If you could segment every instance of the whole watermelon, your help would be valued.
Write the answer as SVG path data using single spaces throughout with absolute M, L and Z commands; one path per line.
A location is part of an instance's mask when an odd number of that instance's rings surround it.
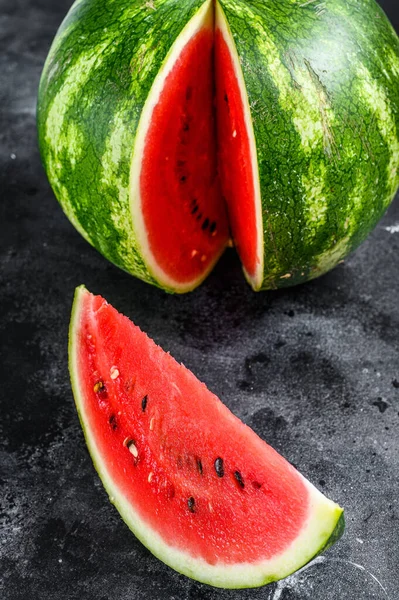
M 226 201 L 228 214 L 237 213 L 231 228 L 247 277 L 254 289 L 266 289 L 296 284 L 326 273 L 364 240 L 393 200 L 399 184 L 399 40 L 382 10 L 374 0 L 222 0 L 218 3 L 198 0 L 77 0 L 57 33 L 45 66 L 39 90 L 38 123 L 41 155 L 51 184 L 67 216 L 84 237 L 113 263 L 142 279 L 170 291 L 183 292 L 194 288 L 204 279 L 228 243 L 228 219 L 221 204 Z M 224 147 L 224 140 L 216 140 L 216 128 L 205 123 L 218 118 L 204 101 L 206 87 L 191 101 L 192 81 L 212 78 L 217 91 L 218 78 L 206 68 L 190 73 L 189 64 L 197 65 L 195 52 L 206 52 L 197 40 L 200 30 L 211 26 L 216 29 L 224 19 L 237 79 L 236 86 L 251 117 L 245 119 L 249 139 L 256 151 L 251 154 L 242 146 L 242 165 L 251 163 L 255 193 L 251 212 L 258 215 L 254 227 L 246 224 L 245 202 L 236 197 L 234 207 L 223 182 L 215 181 L 217 147 Z M 250 246 L 256 265 L 252 273 L 240 244 Z M 184 133 L 190 126 L 191 137 L 184 139 L 180 131 L 166 135 L 175 120 Z M 149 188 L 149 200 L 143 199 L 146 173 L 152 174 Z M 237 190 L 241 169 L 233 169 L 230 178 Z M 159 126 L 163 133 L 150 139 L 143 134 Z M 193 39 L 191 54 L 182 55 Z M 180 88 L 185 102 L 177 101 Z M 188 168 L 183 176 L 179 168 Z M 168 150 L 160 153 L 163 143 Z

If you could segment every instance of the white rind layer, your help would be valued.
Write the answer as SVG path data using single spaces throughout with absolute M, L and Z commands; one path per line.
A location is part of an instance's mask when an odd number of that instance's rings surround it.
M 72 313 L 69 336 L 69 366 L 74 397 L 88 448 L 95 467 L 112 502 L 116 507 L 122 518 L 138 539 L 157 557 L 173 569 L 194 579 L 217 587 L 232 588 L 257 587 L 283 578 L 302 567 L 321 551 L 327 543 L 343 513 L 341 508 L 318 491 L 310 482 L 302 478 L 309 492 L 309 516 L 301 532 L 286 551 L 270 559 L 254 563 L 226 564 L 221 562 L 214 565 L 209 564 L 201 558 L 190 555 L 188 551 L 166 544 L 159 534 L 150 527 L 120 491 L 114 481 L 110 472 L 104 462 L 90 426 L 90 422 L 86 412 L 84 395 L 80 385 L 80 377 L 78 361 L 79 330 L 84 302 L 89 292 L 82 286 L 76 290 Z

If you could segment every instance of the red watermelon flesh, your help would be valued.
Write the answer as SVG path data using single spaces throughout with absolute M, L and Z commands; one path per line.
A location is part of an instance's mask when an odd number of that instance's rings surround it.
M 225 203 L 221 192 L 217 168 L 216 129 L 214 107 L 213 46 L 213 27 L 203 27 L 185 46 L 165 81 L 162 92 L 151 116 L 151 123 L 147 133 L 140 178 L 141 205 L 150 249 L 158 265 L 168 277 L 183 284 L 194 281 L 210 268 L 224 249 L 229 237 L 229 231 Z
M 249 111 L 246 119 L 243 95 L 246 87 L 239 85 L 237 70 L 238 58 L 235 65 L 233 60 L 234 50 L 227 42 L 220 27 L 215 30 L 215 69 L 217 100 L 216 104 L 217 112 L 219 155 L 219 169 L 222 188 L 227 202 L 230 225 L 235 245 L 239 254 L 243 267 L 249 278 L 255 281 L 262 261 L 261 250 L 262 244 L 259 240 L 258 232 L 262 230 L 262 226 L 257 224 L 257 219 L 262 220 L 257 214 L 257 204 L 255 182 L 258 186 L 257 172 L 254 179 L 254 169 L 257 165 L 255 156 L 251 160 L 251 143 L 249 133 L 252 127 Z
M 156 555 L 176 569 L 200 580 L 223 586 L 255 585 L 279 578 L 279 570 L 294 570 L 309 560 L 329 539 L 343 511 L 313 487 L 284 459 L 230 412 L 192 373 L 160 348 L 137 327 L 98 296 L 93 296 L 82 287 L 77 290 L 70 333 L 70 369 L 75 398 L 91 454 L 111 498 L 132 530 Z M 247 571 L 236 581 L 244 565 L 250 566 L 250 577 Z M 324 521 L 316 527 L 321 514 Z

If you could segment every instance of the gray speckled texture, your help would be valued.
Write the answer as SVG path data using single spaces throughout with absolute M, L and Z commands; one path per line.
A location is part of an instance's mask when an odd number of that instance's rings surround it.
M 226 255 L 208 281 L 193 294 L 175 298 L 130 277 L 109 264 L 77 234 L 62 213 L 46 181 L 36 148 L 35 97 L 41 68 L 52 37 L 70 3 L 66 0 L 0 0 L 0 188 L 1 192 L 0 281 L 0 358 L 1 382 L 0 459 L 0 596 L 5 600 L 192 600 L 341 600 L 398 599 L 399 593 L 399 204 L 398 200 L 369 239 L 345 264 L 323 278 L 293 290 L 255 295 L 246 284 L 233 253 Z M 221 591 L 190 581 L 161 564 L 132 536 L 107 498 L 88 456 L 72 399 L 67 370 L 67 330 L 74 288 L 83 281 L 92 292 L 100 293 L 197 374 L 237 414 L 326 493 L 346 508 L 347 530 L 343 539 L 322 558 L 301 574 L 259 590 Z M 393 1 L 381 3 L 398 23 L 399 12 Z

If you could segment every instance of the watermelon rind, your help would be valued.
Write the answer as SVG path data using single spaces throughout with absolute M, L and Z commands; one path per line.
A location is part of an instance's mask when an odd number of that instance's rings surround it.
M 287 550 L 272 559 L 253 564 L 248 563 L 230 564 L 217 563 L 213 566 L 203 560 L 168 544 L 142 519 L 114 482 L 111 471 L 107 467 L 95 440 L 85 408 L 84 396 L 80 381 L 77 360 L 79 345 L 79 330 L 83 304 L 89 293 L 83 285 L 76 289 L 69 332 L 69 367 L 74 398 L 88 448 L 95 467 L 111 500 L 125 522 L 138 539 L 157 557 L 175 570 L 191 578 L 216 587 L 229 588 L 238 588 L 257 587 L 284 578 L 300 568 L 321 552 L 325 550 L 341 536 L 344 528 L 343 509 L 327 498 L 308 481 L 302 478 L 310 494 L 310 507 L 308 519 L 300 533 Z
M 362 242 L 379 221 L 396 194 L 399 183 L 399 38 L 376 0 L 330 0 L 322 3 L 287 0 L 219 0 L 238 55 L 252 117 L 261 189 L 264 243 L 264 271 L 261 285 L 254 285 L 255 289 L 269 289 L 289 286 L 318 277 L 334 267 Z

